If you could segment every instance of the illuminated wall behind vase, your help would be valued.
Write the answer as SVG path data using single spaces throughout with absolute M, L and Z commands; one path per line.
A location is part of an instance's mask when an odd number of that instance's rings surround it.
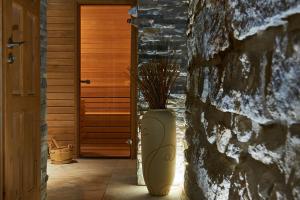
M 177 155 L 176 157 L 177 161 L 176 174 L 174 184 L 183 184 L 183 178 L 185 166 L 184 161 L 184 145 L 185 123 L 185 118 L 184 114 L 185 106 L 185 97 L 186 76 L 187 66 L 186 43 L 187 10 L 188 6 L 187 1 L 179 0 L 176 1 L 172 0 L 157 1 L 149 0 L 140 0 L 138 3 L 138 17 L 136 21 L 138 25 L 138 60 L 139 66 L 143 63 L 155 57 L 163 57 L 170 53 L 167 49 L 162 49 L 157 52 L 157 46 L 161 44 L 161 40 L 169 42 L 169 48 L 176 51 L 175 56 L 179 61 L 181 65 L 181 74 L 172 92 L 168 107 L 176 111 L 177 121 Z M 138 142 L 138 157 L 137 161 L 138 169 L 138 184 L 144 184 L 142 173 L 141 160 L 141 149 L 140 142 Z M 138 104 L 138 113 L 140 117 L 147 108 L 141 96 L 140 96 Z M 138 132 L 138 137 L 140 140 L 140 129 Z

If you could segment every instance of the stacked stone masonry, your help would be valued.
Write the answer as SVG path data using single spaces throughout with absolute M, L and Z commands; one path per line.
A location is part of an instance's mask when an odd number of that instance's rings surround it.
M 185 116 L 184 112 L 185 108 L 186 78 L 187 61 L 186 42 L 186 32 L 188 1 L 180 0 L 138 0 L 138 16 L 137 20 L 138 28 L 138 60 L 139 66 L 143 63 L 147 62 L 153 58 L 170 56 L 171 55 L 178 60 L 181 66 L 181 73 L 179 78 L 176 83 L 171 95 L 172 96 L 169 102 L 168 108 L 172 108 L 176 112 L 177 118 L 177 175 L 175 178 L 175 184 L 178 184 L 182 181 L 184 172 L 184 145 L 183 145 L 185 130 Z M 138 146 L 138 164 L 138 183 L 142 185 L 144 182 L 142 174 L 141 159 L 141 147 L 139 141 Z M 140 95 L 138 105 L 138 113 L 140 117 L 147 110 L 147 106 Z M 138 133 L 138 140 L 141 138 L 139 130 Z
M 41 59 L 40 68 L 40 85 L 41 89 L 40 93 L 41 105 L 40 104 L 41 112 L 40 114 L 41 122 L 40 132 L 41 136 L 41 179 L 41 200 L 46 200 L 47 198 L 47 191 L 46 193 L 47 187 L 47 166 L 48 152 L 47 135 L 46 112 L 46 106 L 47 108 L 46 101 L 46 91 L 47 87 L 46 74 L 46 69 L 47 63 L 46 65 L 47 55 L 47 29 L 46 31 L 47 23 L 47 0 L 41 0 L 40 3 L 40 61 Z
M 187 145 L 186 156 L 185 191 L 189 199 L 229 200 L 240 199 L 300 199 L 300 22 L 300 1 L 294 0 L 223 0 L 219 1 L 207 0 L 191 0 L 189 4 L 188 45 L 188 75 L 186 111 L 187 129 L 186 133 Z

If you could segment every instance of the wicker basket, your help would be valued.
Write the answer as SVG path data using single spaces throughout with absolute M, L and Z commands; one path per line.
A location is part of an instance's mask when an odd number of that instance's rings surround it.
M 72 145 L 64 146 L 59 146 L 55 139 L 53 137 L 52 139 L 52 143 L 50 146 L 49 152 L 52 165 L 53 164 L 67 164 L 72 162 L 73 158 L 73 149 Z

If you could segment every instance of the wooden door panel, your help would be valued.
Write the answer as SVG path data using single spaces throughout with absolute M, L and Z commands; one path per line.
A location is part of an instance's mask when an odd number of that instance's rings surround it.
M 34 53 L 35 50 L 40 48 L 37 45 L 36 40 L 38 40 L 35 30 L 34 31 L 36 22 L 35 16 L 28 12 L 26 12 L 25 15 L 25 24 L 24 22 L 25 27 L 27 27 L 25 34 L 24 40 L 26 44 L 23 48 L 24 48 L 24 66 L 26 66 L 27 67 L 23 69 L 24 71 L 24 89 L 26 94 L 31 95 L 35 95 L 36 93 L 36 85 L 35 87 L 36 81 L 36 74 L 37 62 L 35 62 L 36 57 Z
M 122 126 L 120 127 L 129 126 L 127 125 L 131 122 L 129 121 L 107 121 L 109 120 L 105 121 L 98 121 L 84 120 L 84 123 L 82 123 L 82 126 L 88 127 L 91 126 L 97 126 L 102 127 L 111 126 L 111 127 Z
M 5 191 L 4 200 L 38 200 L 40 197 L 39 184 L 40 186 L 40 172 L 39 168 L 40 152 L 40 139 L 39 135 L 40 117 L 40 109 L 39 80 L 40 76 L 39 71 L 39 65 L 40 61 L 39 54 L 39 1 L 35 0 L 6 0 L 4 3 L 4 48 L 3 46 L 5 58 L 11 57 L 15 59 L 12 63 L 8 63 L 6 58 L 4 63 L 5 71 L 5 108 L 4 121 L 5 131 L 4 150 L 5 154 L 4 169 L 4 193 Z
M 105 115 L 99 114 L 101 115 L 97 114 L 90 114 L 92 115 L 88 115 L 84 116 L 84 119 L 89 121 L 94 122 L 96 123 L 100 121 L 107 122 L 111 121 L 112 122 L 125 122 L 125 123 L 129 121 L 130 120 L 130 116 L 128 115 L 111 114 L 108 115 L 104 114 Z
M 127 143 L 126 145 L 127 138 L 96 138 L 98 139 L 93 138 L 89 139 L 85 138 L 85 144 L 98 144 L 104 146 L 102 147 L 106 146 L 110 146 L 110 144 L 112 144 L 117 145 L 121 147 L 121 146 L 128 147 Z
M 129 157 L 130 155 L 130 148 L 128 147 L 119 147 L 118 145 L 114 145 L 109 148 L 102 148 L 102 147 L 97 145 L 93 146 L 89 144 L 90 145 L 82 145 L 81 148 L 81 155 L 85 156 L 86 157 Z
M 116 133 L 129 133 L 130 131 L 130 127 L 127 126 L 123 127 L 107 127 L 109 126 L 103 127 L 96 126 L 94 127 L 83 127 L 84 132 L 90 133 L 107 133 L 111 134 Z M 100 135 L 102 134 L 98 134 Z
M 130 98 L 130 88 L 128 87 L 118 87 L 120 88 L 112 87 L 82 87 L 81 96 L 84 98 L 88 97 L 89 98 L 100 98 L 98 97 L 109 98 L 111 97 L 116 98 Z
M 18 199 L 22 198 L 22 183 L 23 179 L 22 172 L 22 150 L 21 146 L 15 144 L 21 143 L 23 138 L 24 116 L 23 112 L 15 112 L 11 114 L 8 124 L 6 122 L 6 128 L 11 134 L 7 136 L 5 144 L 7 150 L 5 153 L 7 157 L 5 165 L 10 167 L 10 170 L 7 170 L 7 166 L 5 169 L 5 199 Z
M 109 139 L 121 140 L 119 139 L 124 139 L 126 140 L 122 140 L 124 144 L 128 138 L 130 138 L 130 132 L 107 132 L 109 133 L 101 132 L 83 132 L 86 130 L 82 130 L 81 139 L 88 139 L 97 141 L 99 139 L 104 141 L 108 141 Z M 103 140 L 103 139 L 107 139 L 108 140 Z M 112 141 L 114 140 L 110 140 Z M 99 143 L 101 143 L 100 141 Z M 99 134 L 100 133 L 102 134 Z
M 120 5 L 101 5 L 95 6 L 89 5 L 81 6 L 81 80 L 91 80 L 90 84 L 81 84 L 80 128 L 80 153 L 82 156 L 103 157 L 129 157 L 131 147 L 127 142 L 131 137 L 131 117 L 130 113 L 131 103 L 130 87 L 131 43 L 131 26 L 126 22 L 129 17 L 128 12 L 130 6 Z
M 93 79 L 91 80 L 97 79 L 101 80 L 102 79 L 105 81 L 109 81 L 111 78 L 110 83 L 114 83 L 114 84 L 122 82 L 129 79 L 130 75 L 127 67 L 124 69 L 119 69 L 116 67 L 110 67 L 102 68 L 102 69 L 96 65 L 90 67 L 89 68 L 87 64 L 85 70 L 81 74 L 82 79 Z M 93 84 L 94 82 L 94 81 L 90 83 Z
M 12 54 L 13 55 L 17 58 L 15 62 L 10 66 L 13 69 L 9 72 L 13 72 L 9 74 L 10 78 L 9 77 L 10 85 L 13 87 L 8 91 L 12 94 L 17 95 L 21 95 L 23 92 L 23 75 L 22 77 L 23 71 L 23 47 L 19 47 L 21 48 L 17 48 L 13 49 Z M 17 4 L 13 4 L 12 7 L 13 11 L 13 15 L 12 24 L 13 22 L 12 31 L 13 29 L 11 36 L 15 41 L 23 41 L 23 31 L 22 33 L 23 25 L 23 10 L 21 6 Z
M 23 155 L 23 159 L 26 160 L 27 164 L 22 167 L 24 167 L 23 172 L 24 170 L 23 177 L 23 182 L 25 191 L 24 191 L 26 196 L 32 191 L 33 191 L 36 185 L 36 176 L 35 178 L 37 168 L 36 167 L 36 160 L 35 156 L 37 143 L 35 136 L 36 135 L 37 135 L 35 126 L 36 127 L 37 126 L 36 121 L 37 121 L 36 116 L 32 111 L 24 113 L 24 120 L 23 118 L 24 124 L 24 130 L 26 130 L 23 136 L 24 148 L 27 151 L 24 151 Z
M 104 102 L 94 103 L 87 103 L 86 101 L 85 106 L 85 110 L 86 112 L 91 114 L 94 113 L 100 113 L 98 114 L 105 113 L 109 113 L 109 112 L 113 114 L 125 114 L 129 115 L 130 113 L 130 104 L 128 103 L 108 103 Z

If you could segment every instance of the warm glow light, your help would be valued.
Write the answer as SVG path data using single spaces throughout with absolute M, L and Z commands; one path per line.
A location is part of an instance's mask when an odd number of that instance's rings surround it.
M 183 186 L 184 182 L 185 165 L 184 157 L 185 156 L 179 153 L 182 153 L 177 151 L 176 160 L 176 166 L 175 175 L 173 183 L 173 186 Z

